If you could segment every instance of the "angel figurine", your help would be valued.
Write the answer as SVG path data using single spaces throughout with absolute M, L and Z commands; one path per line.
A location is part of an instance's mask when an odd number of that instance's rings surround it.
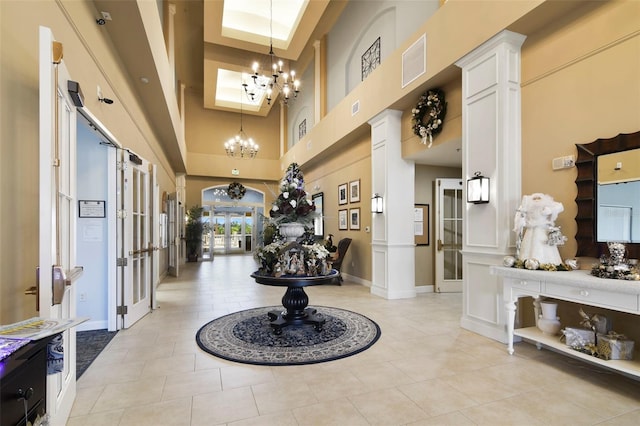
M 521 206 L 517 209 L 514 221 L 514 230 L 518 236 L 516 246 L 517 250 L 516 257 L 521 260 L 534 259 L 541 264 L 561 264 L 562 262 L 557 246 L 565 243 L 566 239 L 560 232 L 560 228 L 555 226 L 555 221 L 560 213 L 564 210 L 562 203 L 554 201 L 552 196 L 540 193 L 523 196 Z

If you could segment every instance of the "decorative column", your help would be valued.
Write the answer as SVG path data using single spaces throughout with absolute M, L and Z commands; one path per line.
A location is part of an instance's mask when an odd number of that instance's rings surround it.
M 503 256 L 511 253 L 515 243 L 515 236 L 512 231 L 514 214 L 521 197 L 521 127 L 520 48 L 526 36 L 507 31 L 503 31 L 468 54 L 455 64 L 462 68 L 463 172 L 466 181 L 477 171 L 490 178 L 490 202 L 486 204 L 466 204 L 463 237 L 463 315 L 461 321 L 462 327 L 506 343 L 504 304 L 500 279 L 488 271 L 491 265 L 501 264 Z
M 415 248 L 413 226 L 415 171 L 414 163 L 403 159 L 401 152 L 401 111 L 393 110 L 385 110 L 368 122 L 371 126 L 372 160 L 372 193 L 369 198 L 376 193 L 383 197 L 383 213 L 372 214 L 372 280 L 371 293 L 389 299 L 410 298 L 416 296 L 415 283 Z
M 314 49 L 314 125 L 319 123 L 326 114 L 326 36 L 321 39 L 314 41 L 313 45 Z

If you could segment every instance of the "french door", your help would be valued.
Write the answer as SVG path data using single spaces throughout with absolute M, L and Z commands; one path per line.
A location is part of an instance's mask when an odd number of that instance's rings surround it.
M 54 47 L 55 40 L 50 28 L 40 27 L 39 32 L 39 267 L 38 297 L 40 318 L 63 319 L 75 318 L 76 311 L 76 293 L 73 281 L 80 269 L 76 267 L 76 224 L 77 210 L 76 187 L 76 127 L 77 111 L 67 91 L 67 82 L 70 78 L 68 71 L 60 56 L 53 52 L 62 51 Z M 75 327 L 63 332 L 64 358 L 63 370 L 59 373 L 47 375 L 47 391 L 46 410 L 50 417 L 52 425 L 64 425 L 68 417 L 76 394 L 76 370 Z
M 461 179 L 437 179 L 436 215 L 436 292 L 462 292 L 462 256 L 460 252 L 462 248 L 463 226 L 463 204 L 462 191 L 463 187 Z
M 213 243 L 213 249 L 215 253 L 226 254 L 250 253 L 252 249 L 254 237 L 254 214 L 250 211 L 248 212 L 218 212 L 214 213 L 210 222 Z
M 121 150 L 121 158 L 119 164 L 118 194 L 121 196 L 118 214 L 118 286 L 119 291 L 117 312 L 120 319 L 118 328 L 129 328 L 151 310 L 152 272 L 154 246 L 152 242 L 151 227 L 151 219 L 153 204 L 152 190 L 153 174 L 156 170 L 147 161 L 126 150 Z

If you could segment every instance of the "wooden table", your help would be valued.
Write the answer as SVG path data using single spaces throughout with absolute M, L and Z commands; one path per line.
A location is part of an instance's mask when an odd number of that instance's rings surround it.
M 277 277 L 262 275 L 257 271 L 250 275 L 257 283 L 265 285 L 288 287 L 282 299 L 282 304 L 285 309 L 284 311 L 272 311 L 268 313 L 270 324 L 274 331 L 274 334 L 278 335 L 282 333 L 282 328 L 291 325 L 295 325 L 312 324 L 317 331 L 321 331 L 325 321 L 324 316 L 315 309 L 308 307 L 309 299 L 303 288 L 307 286 L 323 285 L 332 283 L 334 279 L 338 278 L 341 273 L 336 270 L 332 270 L 330 274 L 319 276 L 290 276 L 288 275 Z

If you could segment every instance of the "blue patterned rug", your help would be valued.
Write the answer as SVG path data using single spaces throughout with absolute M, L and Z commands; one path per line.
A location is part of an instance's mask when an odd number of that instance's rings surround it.
M 269 323 L 268 312 L 275 310 L 282 310 L 282 306 L 271 306 L 251 309 L 230 314 L 216 319 L 203 326 L 196 334 L 196 340 L 200 348 L 213 355 L 231 361 L 249 364 L 264 365 L 298 365 L 324 362 L 347 357 L 366 350 L 377 341 L 381 333 L 379 326 L 367 317 L 350 311 L 330 307 L 314 306 L 326 321 L 321 331 L 316 331 L 313 325 L 292 325 L 283 328 L 280 335 L 275 335 Z

